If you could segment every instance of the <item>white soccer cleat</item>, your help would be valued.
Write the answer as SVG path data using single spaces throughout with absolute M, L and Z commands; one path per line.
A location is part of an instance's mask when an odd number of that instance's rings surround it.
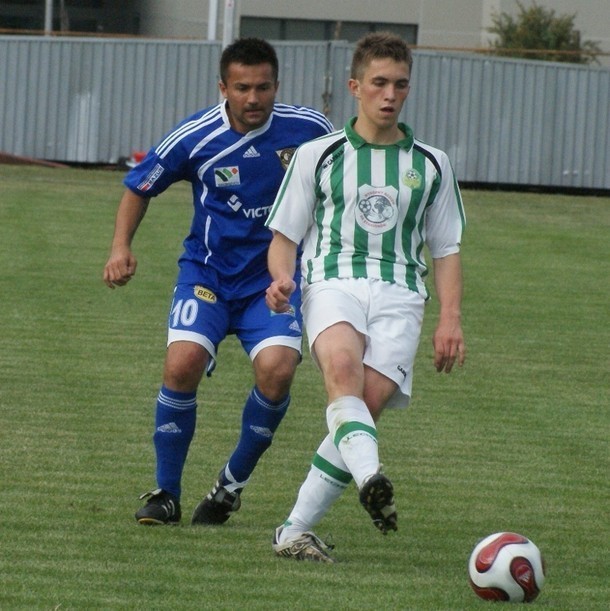
M 281 526 L 276 529 L 272 545 L 273 549 L 277 556 L 302 560 L 327 563 L 335 563 L 336 561 L 326 551 L 334 548 L 325 543 L 312 532 L 308 531 L 303 533 L 296 538 L 283 543 L 279 543 L 279 538 L 284 526 Z

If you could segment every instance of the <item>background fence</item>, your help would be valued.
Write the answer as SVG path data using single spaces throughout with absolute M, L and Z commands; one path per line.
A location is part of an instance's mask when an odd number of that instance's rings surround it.
M 448 152 L 461 182 L 610 190 L 610 70 L 603 68 L 507 59 L 468 54 L 415 51 L 411 92 L 401 118 L 412 126 L 419 138 Z M 0 152 L 72 163 L 115 163 L 135 150 L 148 149 L 180 119 L 219 100 L 217 85 L 221 47 L 219 42 L 0 36 Z M 309 105 L 325 112 L 337 127 L 356 111 L 346 87 L 353 44 L 344 42 L 275 43 L 280 61 L 280 101 Z

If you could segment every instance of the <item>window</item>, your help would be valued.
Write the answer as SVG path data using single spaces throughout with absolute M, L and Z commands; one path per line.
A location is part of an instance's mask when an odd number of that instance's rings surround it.
M 52 15 L 53 19 L 52 28 L 57 31 L 63 29 L 74 32 L 95 32 L 106 31 L 110 33 L 137 33 L 139 26 L 135 10 L 135 0 L 63 0 L 63 3 L 54 0 Z M 19 30 L 41 31 L 44 26 L 46 10 L 45 3 L 41 0 L 5 0 L 0 3 L 0 28 Z M 61 9 L 62 3 L 65 10 L 63 14 Z
M 250 17 L 242 16 L 240 24 L 240 35 L 245 37 L 254 36 L 271 40 L 346 40 L 350 42 L 354 42 L 364 35 L 370 32 L 387 30 L 401 36 L 411 45 L 417 45 L 417 25 L 377 22 L 363 22 L 295 19 Z

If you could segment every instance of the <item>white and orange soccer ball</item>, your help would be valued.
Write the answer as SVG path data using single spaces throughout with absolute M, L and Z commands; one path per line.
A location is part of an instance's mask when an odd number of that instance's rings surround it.
M 470 586 L 480 598 L 487 600 L 517 602 L 531 602 L 538 596 L 545 580 L 545 567 L 543 558 L 537 546 L 525 536 L 510 532 L 498 532 L 483 539 L 475 546 L 470 557 L 468 566 Z

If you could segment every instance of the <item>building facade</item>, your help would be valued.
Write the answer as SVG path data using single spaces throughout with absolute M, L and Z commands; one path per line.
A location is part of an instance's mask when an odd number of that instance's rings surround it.
M 0 4 L 0 31 L 7 34 L 12 30 L 44 30 L 47 7 L 52 6 L 52 29 L 56 31 L 135 35 L 157 38 L 202 39 L 223 40 L 225 5 L 231 2 L 233 19 L 230 30 L 236 35 L 256 35 L 272 40 L 346 40 L 352 42 L 366 32 L 383 29 L 390 29 L 403 36 L 410 44 L 421 48 L 458 49 L 470 50 L 489 47 L 491 36 L 488 32 L 494 14 L 519 12 L 516 0 L 461 0 L 457 2 L 442 0 L 382 0 L 378 3 L 367 0 L 272 0 L 3 0 Z M 525 7 L 534 3 L 555 11 L 557 15 L 576 15 L 575 24 L 583 39 L 597 42 L 605 54 L 599 59 L 603 65 L 610 66 L 610 10 L 608 0 L 589 0 L 579 3 L 569 0 L 520 0 Z
M 234 30 L 242 35 L 257 35 L 273 40 L 321 40 L 342 39 L 352 42 L 368 31 L 390 29 L 403 36 L 413 45 L 430 48 L 475 49 L 488 47 L 492 38 L 488 31 L 495 13 L 518 14 L 517 0 L 461 0 L 457 2 L 442 0 L 384 0 L 380 3 L 367 0 L 311 0 L 304 2 L 293 0 L 234 0 L 235 12 Z M 203 37 L 208 33 L 209 1 L 193 0 L 138 0 L 141 33 L 149 36 Z M 581 39 L 597 42 L 607 55 L 601 57 L 601 64 L 610 65 L 610 11 L 608 0 L 590 0 L 580 3 L 569 0 L 521 0 L 524 7 L 535 4 L 555 11 L 557 15 L 576 15 L 575 24 L 581 35 Z M 221 40 L 225 0 L 216 0 L 218 7 L 218 19 L 217 38 Z

